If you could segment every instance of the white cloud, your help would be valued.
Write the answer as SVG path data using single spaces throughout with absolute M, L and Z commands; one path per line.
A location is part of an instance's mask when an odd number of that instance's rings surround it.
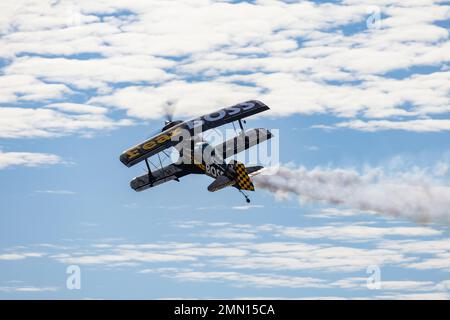
M 374 297 L 377 299 L 400 299 L 415 300 L 434 299 L 442 300 L 440 299 L 448 300 L 450 295 L 448 291 L 448 281 L 442 281 L 438 282 L 430 281 L 393 280 L 387 280 L 381 279 L 379 293 Z M 348 278 L 336 281 L 332 285 L 343 289 L 358 290 L 367 290 L 367 278 L 361 278 L 355 277 L 353 278 Z
M 385 299 L 396 300 L 449 300 L 450 298 L 450 294 L 447 292 L 433 292 L 429 293 L 416 293 L 408 294 L 402 293 L 386 295 L 379 295 L 377 298 L 387 300 Z
M 86 265 L 102 265 L 110 267 L 118 263 L 135 263 L 139 264 L 158 263 L 180 263 L 184 266 L 193 265 L 198 263 L 205 264 L 209 267 L 216 267 L 225 268 L 229 271 L 234 271 L 238 269 L 270 270 L 272 272 L 285 270 L 300 271 L 311 270 L 329 272 L 347 272 L 364 270 L 369 265 L 396 265 L 414 260 L 394 250 L 373 248 L 366 249 L 349 246 L 333 246 L 325 243 L 317 244 L 286 242 L 271 242 L 251 243 L 247 238 L 245 242 L 233 242 L 229 243 L 217 242 L 203 244 L 183 243 L 156 243 L 121 245 L 104 248 L 96 247 L 97 253 L 93 254 L 87 254 L 80 252 L 57 254 L 50 256 L 56 260 L 63 263 Z
M 357 223 L 353 222 L 343 223 L 331 223 L 327 225 L 313 227 L 309 226 L 299 227 L 287 226 L 268 224 L 259 225 L 241 224 L 219 223 L 198 223 L 189 221 L 175 224 L 179 228 L 192 228 L 207 227 L 208 230 L 192 233 L 192 235 L 210 238 L 233 239 L 249 240 L 258 238 L 258 232 L 270 233 L 274 237 L 278 239 L 282 238 L 295 239 L 327 239 L 344 241 L 349 242 L 371 242 L 376 240 L 402 237 L 408 239 L 411 237 L 430 237 L 442 235 L 443 231 L 438 230 L 426 227 L 400 227 L 368 226 L 369 222 L 365 222 Z M 354 215 L 354 212 L 344 211 L 341 216 Z M 341 212 L 338 210 L 333 210 L 332 213 Z M 325 210 L 325 215 L 330 210 Z M 322 213 L 317 214 L 319 217 Z
M 270 254 L 260 250 L 261 248 L 256 244 L 252 244 L 254 252 L 244 259 L 240 259 L 233 257 L 229 257 L 213 260 L 217 265 L 233 269 L 266 270 L 311 270 L 329 272 L 349 272 L 363 270 L 370 265 L 395 265 L 406 260 L 404 256 L 388 249 L 376 249 L 368 250 L 359 248 L 349 247 L 317 246 L 306 251 L 297 251 L 295 245 L 279 243 L 273 243 L 273 247 Z
M 243 205 L 241 206 L 233 206 L 232 209 L 235 210 L 247 210 L 255 208 L 260 208 L 264 207 L 261 205 Z
M 88 102 L 92 104 L 98 104 L 115 107 L 126 110 L 128 115 L 145 119 L 158 118 L 165 112 L 165 107 L 168 101 L 172 102 L 177 115 L 195 115 L 216 110 L 218 106 L 229 106 L 240 102 L 249 100 L 254 97 L 257 90 L 256 89 L 223 82 L 191 82 L 178 80 L 169 82 L 164 85 L 155 87 L 131 86 L 123 89 L 119 89 L 110 95 L 95 97 Z
M 9 287 L 1 286 L 0 288 L 0 292 L 14 292 L 29 293 L 48 292 L 52 292 L 60 290 L 56 287 L 46 287 L 26 286 L 18 286 L 14 287 L 8 286 Z
M 358 130 L 363 131 L 373 132 L 383 130 L 401 130 L 419 132 L 431 132 L 450 131 L 450 120 L 444 119 L 423 119 L 421 120 L 391 121 L 387 120 L 369 121 L 354 120 L 346 122 L 341 122 L 336 124 L 336 127 L 341 128 L 349 128 Z
M 31 257 L 35 257 L 40 258 L 38 257 L 42 257 L 45 255 L 43 253 L 35 252 L 14 253 L 16 252 L 12 253 L 10 253 L 0 254 L 0 260 L 8 261 L 21 260 Z
M 37 190 L 36 193 L 50 194 L 61 195 L 72 195 L 76 194 L 76 192 L 68 190 Z
M 0 108 L 0 138 L 34 138 L 38 137 L 42 138 L 60 136 L 72 133 L 80 132 L 86 134 L 96 130 L 110 130 L 122 126 L 126 126 L 132 124 L 131 120 L 124 119 L 116 121 L 102 114 L 89 113 L 75 114 L 63 113 L 52 109 L 38 108 L 34 109 L 30 108 Z
M 425 240 L 413 240 L 409 239 L 403 240 L 385 240 L 380 244 L 384 247 L 387 247 L 407 253 L 417 254 L 418 253 L 427 253 L 429 254 L 444 253 L 450 249 L 450 238 L 443 238 L 445 239 Z
M 229 80 L 249 82 L 254 84 L 259 90 L 264 89 L 264 93 L 256 96 L 273 108 L 272 113 L 283 115 L 295 113 L 329 113 L 345 117 L 354 117 L 359 113 L 370 118 L 383 118 L 397 116 L 409 117 L 429 115 L 449 112 L 449 98 L 448 93 L 450 89 L 449 81 L 450 77 L 450 72 L 436 72 L 425 75 L 416 75 L 403 79 L 393 79 L 377 76 L 364 77 L 364 81 L 359 84 L 353 84 L 331 85 L 312 79 L 313 75 L 293 74 L 286 72 L 277 72 L 268 74 L 259 73 L 228 77 Z M 408 109 L 404 106 L 407 104 L 413 105 Z
M 438 176 L 445 176 L 449 171 L 449 166 L 447 163 L 443 162 L 440 162 L 436 164 L 433 170 L 435 175 Z
M 110 254 L 90 255 L 84 255 L 71 257 L 71 256 L 60 255 L 54 257 L 59 261 L 68 264 L 93 265 L 100 264 L 105 264 L 107 265 L 112 264 L 134 262 L 160 262 L 191 261 L 196 259 L 188 255 L 179 255 L 163 253 L 139 251 L 137 250 L 118 250 L 118 251 Z
M 56 164 L 63 163 L 63 161 L 59 156 L 51 154 L 41 153 L 17 152 L 4 152 L 0 150 L 0 169 L 4 169 L 8 167 L 15 166 L 23 166 L 32 167 L 46 165 L 52 165 Z
M 66 94 L 71 94 L 72 92 L 65 84 L 46 83 L 26 73 L 21 75 L 8 75 L 0 76 L 0 103 L 12 103 L 20 101 L 43 101 L 53 99 L 62 98 Z
M 276 287 L 295 288 L 325 288 L 329 286 L 325 280 L 309 277 L 283 276 L 271 274 L 248 274 L 237 272 L 203 272 L 179 270 L 162 270 L 163 274 L 166 273 L 166 276 L 184 281 L 205 282 L 217 281 L 221 282 L 225 282 L 237 287 L 270 288 Z M 150 270 L 144 270 L 145 274 Z
M 378 265 L 382 271 L 382 290 L 372 292 L 370 297 L 384 299 L 442 297 L 448 295 L 449 281 L 429 277 L 429 270 L 448 271 L 450 253 L 446 234 L 423 227 L 371 227 L 356 225 L 329 224 L 320 226 L 299 228 L 270 224 L 254 225 L 218 221 L 212 222 L 186 221 L 174 225 L 182 230 L 189 226 L 188 238 L 202 233 L 206 238 L 200 243 L 182 241 L 172 242 L 163 241 L 143 243 L 106 242 L 99 240 L 88 246 L 72 243 L 73 247 L 45 246 L 48 253 L 38 255 L 65 264 L 87 265 L 105 269 L 124 268 L 143 274 L 153 273 L 177 281 L 206 282 L 242 288 L 308 288 L 336 290 L 336 295 L 344 294 L 350 298 L 361 298 L 355 292 L 367 292 L 367 265 Z M 216 235 L 222 230 L 231 230 L 236 233 L 247 233 L 251 231 L 258 235 L 258 242 L 253 238 L 244 239 L 225 237 L 218 241 Z M 13 248 L 5 260 L 23 259 L 33 251 L 29 247 Z M 423 272 L 424 277 L 417 277 L 413 274 L 403 277 L 392 276 L 389 270 L 405 270 L 405 268 Z M 352 240 L 365 238 L 364 233 L 371 239 L 366 246 Z M 351 240 L 338 245 L 333 239 Z M 335 233 L 330 232 L 335 227 Z M 396 239 L 400 236 L 406 239 Z
M 384 227 L 376 227 L 353 225 L 349 225 L 347 226 L 331 226 L 298 228 L 296 227 L 287 227 L 278 229 L 279 234 L 287 237 L 303 239 L 325 238 L 337 240 L 343 240 L 352 241 L 350 240 L 369 241 L 375 238 L 381 238 L 387 236 L 401 236 L 405 237 L 416 236 L 432 236 L 441 234 L 441 232 L 430 228 L 412 227 L 392 227 L 388 228 Z
M 326 113 L 350 118 L 337 126 L 365 130 L 397 129 L 419 131 L 448 131 L 448 123 L 434 116 L 449 113 L 449 72 L 445 71 L 450 57 L 449 31 L 436 22 L 450 18 L 449 8 L 438 1 L 417 1 L 406 4 L 396 1 L 371 2 L 349 1 L 334 3 L 259 1 L 252 3 L 228 3 L 221 1 L 179 1 L 175 3 L 164 1 L 131 2 L 123 0 L 101 1 L 66 1 L 62 2 L 21 0 L 13 3 L 3 3 L 0 21 L 0 56 L 7 60 L 0 81 L 1 102 L 21 107 L 24 102 L 39 102 L 58 99 L 59 107 L 50 102 L 51 108 L 60 112 L 46 124 L 72 121 L 78 124 L 73 128 L 51 125 L 49 131 L 32 125 L 23 135 L 19 131 L 7 132 L 0 126 L 0 137 L 45 137 L 78 132 L 94 128 L 116 127 L 122 123 L 106 118 L 104 109 L 84 108 L 84 104 L 101 104 L 105 108 L 114 107 L 122 109 L 130 116 L 147 119 L 161 117 L 163 104 L 175 98 L 179 115 L 190 116 L 252 98 L 260 98 L 272 107 L 271 115 L 287 116 L 296 113 Z M 371 3 L 379 7 L 383 17 L 380 30 L 366 28 L 367 8 Z M 96 113 L 100 114 L 96 125 L 68 116 L 65 112 Z M 71 105 L 71 96 L 81 93 L 85 98 L 78 107 Z M 416 74 L 414 67 L 433 67 L 425 74 Z M 392 77 L 396 70 L 401 72 L 397 79 Z M 24 115 L 14 113 L 16 120 Z M 367 119 L 356 120 L 357 115 Z M 391 117 L 407 117 L 400 120 Z M 96 89 L 87 93 L 86 89 Z
M 244 240 L 248 240 L 255 239 L 257 236 L 253 233 L 249 232 L 245 232 L 241 230 L 235 229 L 229 228 L 231 229 L 223 229 L 215 230 L 211 232 L 201 233 L 197 233 L 198 236 L 213 238 L 228 239 Z
M 174 65 L 171 61 L 153 57 L 143 56 L 124 56 L 99 59 L 91 59 L 85 60 L 61 58 L 53 58 L 25 57 L 16 59 L 15 62 L 4 69 L 7 74 L 33 76 L 45 79 L 46 81 L 70 84 L 79 88 L 85 89 L 90 88 L 104 88 L 108 83 L 131 82 L 147 81 L 148 82 L 160 83 L 173 77 L 168 75 L 163 69 Z
M 347 217 L 351 217 L 360 215 L 375 214 L 374 212 L 357 210 L 338 208 L 328 207 L 330 208 L 325 208 L 318 211 L 310 214 L 306 214 L 305 216 L 313 218 L 328 218 Z
M 68 103 L 55 103 L 53 104 L 49 104 L 44 107 L 47 108 L 56 109 L 64 112 L 73 113 L 85 113 L 90 114 L 88 113 L 97 114 L 103 114 L 109 111 L 105 108 L 89 105 L 84 104 Z
M 432 281 L 420 281 L 398 280 L 394 281 L 381 279 L 380 288 L 383 292 L 390 291 L 426 291 L 433 290 L 437 285 Z M 333 283 L 332 285 L 342 288 L 349 289 L 367 289 L 367 278 L 361 277 L 356 277 L 352 278 L 348 278 L 339 280 Z
M 450 252 L 445 252 L 447 253 L 439 253 L 430 258 L 423 259 L 422 261 L 409 263 L 405 263 L 405 267 L 422 270 L 439 269 L 443 270 L 450 271 Z

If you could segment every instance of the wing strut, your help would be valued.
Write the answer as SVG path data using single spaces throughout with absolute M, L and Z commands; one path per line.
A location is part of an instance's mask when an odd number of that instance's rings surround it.
M 152 174 L 150 166 L 148 162 L 148 160 L 146 157 L 145 162 L 147 167 L 149 179 L 152 177 Z
M 158 157 L 161 168 L 162 170 L 163 167 L 161 159 L 159 152 L 158 155 L 157 153 Z
M 242 123 L 241 119 L 238 120 L 240 127 L 241 131 L 244 132 L 243 124 Z
M 160 154 L 158 152 L 157 156 L 158 155 L 159 162 L 162 170 L 163 168 L 163 167 Z M 174 180 L 178 182 L 180 182 L 179 178 L 177 176 Z M 167 156 L 168 158 L 168 155 L 164 152 L 166 151 L 161 151 Z

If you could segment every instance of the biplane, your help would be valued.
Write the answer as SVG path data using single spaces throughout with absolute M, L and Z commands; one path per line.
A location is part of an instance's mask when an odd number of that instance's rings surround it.
M 251 178 L 262 171 L 263 166 L 252 166 L 246 167 L 243 163 L 233 160 L 227 163 L 226 159 L 272 138 L 272 133 L 268 130 L 263 128 L 244 130 L 243 122 L 245 122 L 244 118 L 269 110 L 269 107 L 260 101 L 253 100 L 221 109 L 215 112 L 187 121 L 173 121 L 171 117 L 168 118 L 161 132 L 141 143 L 123 152 L 119 159 L 125 166 L 130 167 L 144 161 L 146 165 L 146 174 L 135 178 L 130 183 L 131 188 L 138 192 L 174 180 L 179 182 L 181 177 L 191 174 L 205 174 L 215 180 L 206 188 L 211 192 L 217 191 L 229 186 L 235 187 L 245 198 L 249 204 L 250 200 L 245 191 L 254 191 L 255 189 Z M 208 142 L 204 140 L 202 134 L 207 131 L 232 122 L 237 135 L 213 147 Z M 166 166 L 162 166 L 160 154 L 173 147 L 178 151 L 179 157 L 177 161 Z M 158 156 L 161 167 L 155 170 L 151 170 L 149 158 L 156 155 Z M 240 132 L 236 130 L 235 121 L 239 124 Z

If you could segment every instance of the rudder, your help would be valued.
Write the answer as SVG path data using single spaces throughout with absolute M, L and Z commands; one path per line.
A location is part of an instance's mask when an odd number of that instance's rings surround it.
M 253 184 L 249 176 L 246 168 L 244 164 L 240 163 L 241 162 L 234 161 L 233 166 L 235 170 L 236 174 L 235 180 L 236 182 L 235 186 L 239 189 L 241 190 L 254 191 L 255 189 Z

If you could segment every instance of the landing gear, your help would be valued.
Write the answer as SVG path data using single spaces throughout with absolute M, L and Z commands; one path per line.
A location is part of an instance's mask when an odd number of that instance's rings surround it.
M 245 197 L 247 203 L 250 203 L 251 201 L 247 194 L 246 194 L 241 190 L 238 191 Z

